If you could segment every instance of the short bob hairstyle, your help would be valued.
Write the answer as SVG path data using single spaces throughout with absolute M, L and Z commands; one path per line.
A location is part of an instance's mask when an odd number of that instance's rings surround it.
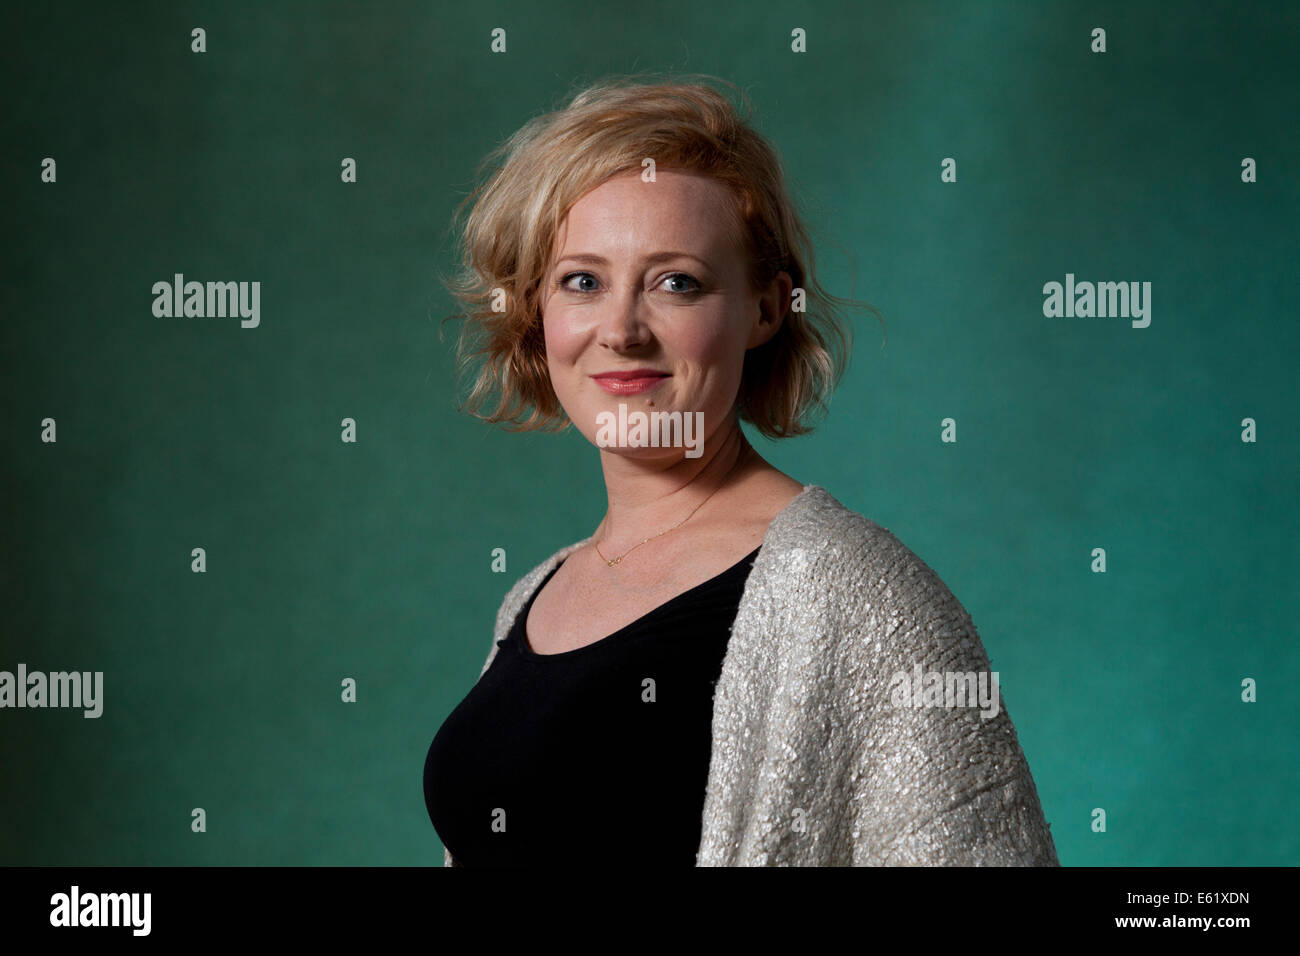
M 788 308 L 777 335 L 746 353 L 738 396 L 740 417 L 768 438 L 790 437 L 813 430 L 805 419 L 814 409 L 828 410 L 831 391 L 847 367 L 852 331 L 843 324 L 836 305 L 855 301 L 826 294 L 813 275 L 813 252 L 804 226 L 786 191 L 782 168 L 775 151 L 716 89 L 684 82 L 642 83 L 645 75 L 602 80 L 579 91 L 564 109 L 533 118 L 486 157 L 478 174 L 504 156 L 504 162 L 457 207 L 452 227 L 467 204 L 473 203 L 460 244 L 461 271 L 446 284 L 465 311 L 449 317 L 466 319 L 457 348 L 461 373 L 485 357 L 462 410 L 488 422 L 507 422 L 507 430 L 563 430 L 569 423 L 549 380 L 540 312 L 541 283 L 565 214 L 579 198 L 614 175 L 643 168 L 643 159 L 652 158 L 656 169 L 686 170 L 709 176 L 731 188 L 736 221 L 750 255 L 752 288 L 760 291 L 783 269 L 803 293 L 803 312 Z M 753 111 L 741 92 L 746 117 Z

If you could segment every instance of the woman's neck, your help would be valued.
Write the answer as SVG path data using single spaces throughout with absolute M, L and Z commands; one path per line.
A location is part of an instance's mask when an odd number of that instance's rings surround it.
M 728 488 L 756 466 L 765 464 L 748 442 L 738 422 L 734 419 L 727 433 L 705 442 L 706 452 L 696 459 L 682 457 L 675 460 L 639 460 L 606 452 L 602 456 L 608 503 L 606 515 L 594 534 L 594 539 L 608 560 L 643 541 L 717 506 Z

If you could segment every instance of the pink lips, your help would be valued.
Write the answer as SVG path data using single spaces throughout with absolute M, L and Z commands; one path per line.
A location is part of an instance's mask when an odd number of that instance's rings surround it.
M 600 373 L 591 377 L 599 386 L 610 394 L 633 394 L 653 389 L 670 375 L 654 369 L 642 368 L 631 370 Z

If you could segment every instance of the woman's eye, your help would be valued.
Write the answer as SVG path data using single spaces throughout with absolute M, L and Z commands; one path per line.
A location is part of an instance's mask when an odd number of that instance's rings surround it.
M 700 290 L 700 285 L 697 280 L 686 274 L 682 273 L 676 273 L 667 277 L 664 281 L 667 282 L 678 281 L 692 284 L 694 288 L 675 289 L 674 291 L 680 294 L 692 293 Z
M 570 280 L 580 277 L 593 280 L 594 282 L 594 278 L 590 273 L 580 272 L 575 272 L 567 275 L 560 279 L 559 284 L 561 288 L 569 289 L 572 291 L 593 291 L 589 288 L 579 289 L 571 289 L 569 285 Z

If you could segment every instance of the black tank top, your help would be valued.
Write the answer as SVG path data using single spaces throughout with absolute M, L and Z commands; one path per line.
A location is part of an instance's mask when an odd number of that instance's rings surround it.
M 546 576 L 516 617 L 489 668 L 438 730 L 427 755 L 423 777 L 426 806 L 435 830 L 456 861 L 465 866 L 583 866 L 591 864 L 694 866 L 701 835 L 703 807 L 711 754 L 713 696 L 744 585 L 759 548 L 735 565 L 597 642 L 566 652 L 539 656 L 528 647 L 525 630 L 528 611 L 559 565 Z

